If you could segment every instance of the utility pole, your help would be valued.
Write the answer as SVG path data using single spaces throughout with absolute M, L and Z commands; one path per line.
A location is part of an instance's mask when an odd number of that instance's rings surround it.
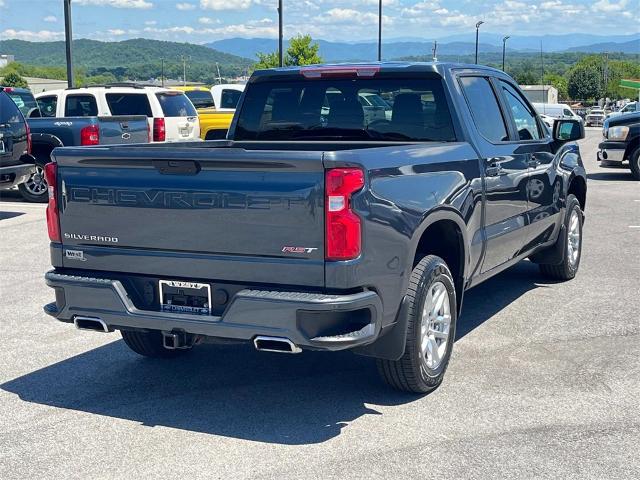
M 502 61 L 502 71 L 505 71 L 505 59 L 506 45 L 506 41 L 511 37 L 509 36 L 505 36 L 503 39 Z
M 475 52 L 475 64 L 478 64 L 478 56 L 479 36 L 479 28 L 484 22 L 479 20 L 476 24 L 476 33 Z
M 163 88 L 165 85 L 165 76 L 164 69 L 165 61 L 163 57 L 161 60 L 161 84 Z
M 186 85 L 186 63 L 190 58 L 190 56 L 186 56 L 182 55 L 181 58 L 181 59 L 183 63 L 183 85 Z
M 71 7 L 71 0 L 64 0 L 65 33 L 66 56 L 67 78 L 68 88 L 73 88 L 74 86 L 73 68 L 72 57 L 72 30 Z
M 543 104 L 547 104 L 547 96 L 545 92 L 544 71 L 544 61 L 542 45 L 542 40 L 540 43 L 540 48 L 541 68 L 541 79 L 543 98 Z
M 219 84 L 223 83 L 222 82 L 219 66 L 218 62 L 216 62 L 216 66 L 218 78 L 217 77 L 218 83 Z
M 432 51 L 432 60 L 435 62 L 437 62 L 437 40 L 434 40 L 434 43 Z
M 382 0 L 379 0 L 378 19 L 378 55 L 377 57 L 379 62 L 383 61 L 382 60 Z
M 278 21 L 279 25 L 278 48 L 278 52 L 279 66 L 282 67 L 283 65 L 283 4 L 282 0 L 278 0 L 278 13 L 279 17 Z

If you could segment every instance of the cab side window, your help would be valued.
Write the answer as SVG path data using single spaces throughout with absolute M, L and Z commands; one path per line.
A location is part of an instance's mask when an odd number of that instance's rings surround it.
M 484 77 L 471 76 L 460 79 L 468 105 L 471 111 L 476 126 L 483 137 L 493 143 L 508 141 L 509 137 L 504 119 L 496 97 L 488 79 Z
M 56 117 L 57 101 L 57 96 L 46 96 L 38 98 L 37 102 L 40 108 L 42 117 Z
M 503 81 L 499 81 L 503 91 L 504 97 L 511 112 L 514 120 L 519 139 L 524 141 L 531 140 L 538 140 L 542 137 L 535 114 L 531 111 L 526 102 L 518 92 L 510 85 Z

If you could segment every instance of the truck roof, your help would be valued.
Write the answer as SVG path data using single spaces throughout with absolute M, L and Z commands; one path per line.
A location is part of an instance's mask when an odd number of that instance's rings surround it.
M 352 70 L 361 70 L 374 69 L 378 71 L 400 71 L 405 70 L 416 71 L 433 72 L 441 74 L 450 70 L 462 69 L 485 70 L 494 74 L 501 74 L 507 76 L 503 71 L 494 68 L 482 65 L 450 62 L 419 62 L 397 61 L 385 61 L 381 62 L 363 62 L 331 63 L 319 64 L 304 66 L 299 66 L 279 67 L 254 71 L 252 78 L 261 76 L 277 74 L 286 74 L 297 73 L 303 71 L 316 71 L 324 69 L 339 71 L 343 69 L 347 71 Z

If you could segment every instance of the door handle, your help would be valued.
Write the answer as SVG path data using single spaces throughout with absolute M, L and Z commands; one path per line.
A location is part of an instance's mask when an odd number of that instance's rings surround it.
M 503 173 L 503 169 L 501 165 L 491 165 L 485 169 L 485 175 L 489 177 L 495 177 L 500 175 Z

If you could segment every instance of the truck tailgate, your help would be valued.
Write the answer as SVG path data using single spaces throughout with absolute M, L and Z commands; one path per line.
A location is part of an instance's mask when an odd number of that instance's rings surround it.
M 127 272 L 185 278 L 223 279 L 230 281 L 274 283 L 324 286 L 324 220 L 323 205 L 324 173 L 321 152 L 248 151 L 240 148 L 193 148 L 142 146 L 130 146 L 125 149 L 117 147 L 96 147 L 89 149 L 65 148 L 54 150 L 62 196 L 60 217 L 65 267 Z M 68 254 L 67 249 L 83 252 Z
M 100 132 L 100 144 L 104 145 L 121 144 L 149 143 L 149 134 L 147 116 L 137 116 L 126 116 L 98 117 Z

